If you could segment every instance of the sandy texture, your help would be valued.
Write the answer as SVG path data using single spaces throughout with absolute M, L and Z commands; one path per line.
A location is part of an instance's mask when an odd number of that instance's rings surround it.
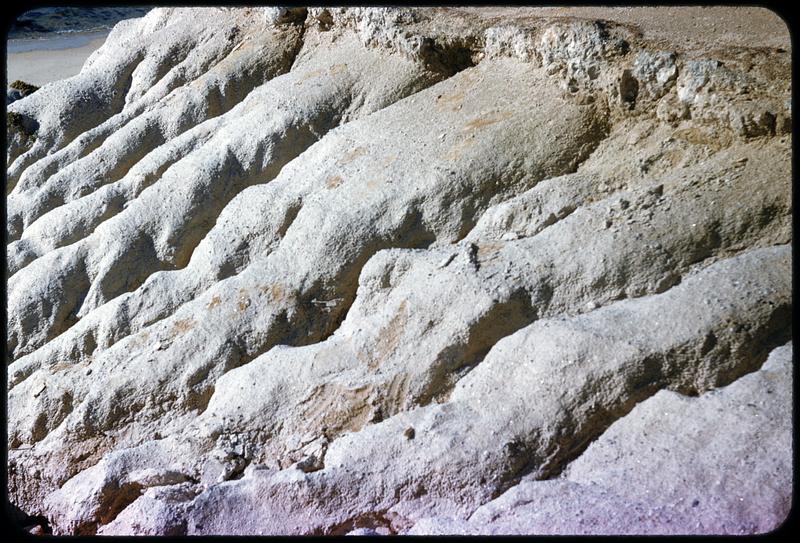
M 118 25 L 77 76 L 50 84 L 10 105 L 7 191 L 9 475 L 11 501 L 61 534 L 758 533 L 780 525 L 792 495 L 788 455 L 792 288 L 790 53 L 779 49 L 774 16 L 764 10 L 683 11 L 701 25 L 663 41 L 675 15 L 670 9 L 595 11 L 437 8 L 391 9 L 164 8 Z M 757 39 L 712 31 L 711 15 L 759 20 Z M 757 402 L 735 428 L 716 413 Z M 744 486 L 768 489 L 743 495 Z
M 664 390 L 636 406 L 629 414 L 616 422 L 577 459 L 561 477 L 546 482 L 527 477 L 503 495 L 477 509 L 467 521 L 442 518 L 424 518 L 410 530 L 409 534 L 487 534 L 500 535 L 549 534 L 746 534 L 770 532 L 788 517 L 792 501 L 784 490 L 763 482 L 777 478 L 792 479 L 793 469 L 791 429 L 781 422 L 791 416 L 793 355 L 791 343 L 772 352 L 763 368 L 728 385 L 694 398 Z M 776 396 L 776 401 L 764 401 L 764 394 Z
M 7 54 L 7 81 L 21 80 L 39 86 L 55 81 L 71 77 L 79 73 L 84 63 L 94 51 L 101 47 L 105 40 L 105 36 L 94 39 L 87 44 L 82 46 L 59 49 L 29 51 Z
M 779 14 L 765 7 L 742 7 L 734 10 L 728 7 L 716 6 L 624 7 L 578 7 L 562 6 L 557 7 L 501 8 L 478 8 L 484 16 L 513 17 L 517 18 L 534 17 L 577 18 L 587 20 L 607 20 L 628 25 L 654 46 L 664 47 L 690 54 L 706 54 L 712 51 L 718 54 L 730 47 L 791 49 L 791 38 L 787 24 Z

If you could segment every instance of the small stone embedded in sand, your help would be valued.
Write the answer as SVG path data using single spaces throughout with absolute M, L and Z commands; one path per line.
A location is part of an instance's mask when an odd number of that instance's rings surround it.
M 300 461 L 296 465 L 297 469 L 306 473 L 310 473 L 321 469 L 325 466 L 320 459 L 315 455 L 313 454 L 306 457 Z

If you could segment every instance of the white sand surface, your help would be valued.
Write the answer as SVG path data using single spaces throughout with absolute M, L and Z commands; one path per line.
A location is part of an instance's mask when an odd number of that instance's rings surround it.
M 77 36 L 66 38 L 57 38 L 50 40 L 12 40 L 8 41 L 7 66 L 7 79 L 9 83 L 18 79 L 39 86 L 49 82 L 70 77 L 78 74 L 86 59 L 104 43 L 107 33 L 94 33 L 90 35 Z

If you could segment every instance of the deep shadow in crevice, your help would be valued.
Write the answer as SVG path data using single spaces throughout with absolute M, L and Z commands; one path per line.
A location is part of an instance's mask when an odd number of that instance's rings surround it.
M 6 517 L 14 523 L 16 528 L 26 534 L 37 535 L 52 535 L 52 530 L 49 521 L 44 515 L 30 515 L 9 501 L 6 501 Z

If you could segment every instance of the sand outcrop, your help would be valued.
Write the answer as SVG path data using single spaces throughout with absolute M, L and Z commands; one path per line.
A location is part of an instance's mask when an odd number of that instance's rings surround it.
M 137 534 L 760 533 L 780 526 L 791 503 L 792 241 L 790 55 L 785 49 L 741 42 L 715 48 L 666 43 L 652 35 L 659 18 L 649 11 L 601 19 L 590 9 L 562 14 L 531 8 L 156 8 L 143 18 L 121 22 L 76 77 L 49 84 L 8 106 L 7 190 L 9 487 L 12 503 L 59 534 Z M 746 8 L 753 20 L 772 24 L 770 11 Z

